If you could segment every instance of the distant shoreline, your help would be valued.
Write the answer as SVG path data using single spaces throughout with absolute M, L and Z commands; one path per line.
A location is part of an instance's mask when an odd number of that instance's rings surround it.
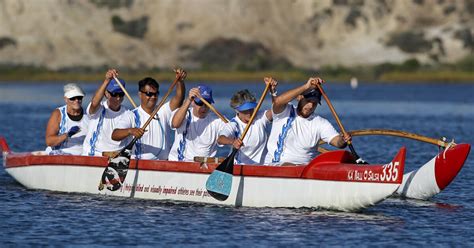
M 389 72 L 381 75 L 377 78 L 364 75 L 351 75 L 346 73 L 341 75 L 334 75 L 322 73 L 296 70 L 288 71 L 262 71 L 258 72 L 240 71 L 191 71 L 188 71 L 188 81 L 217 82 L 255 82 L 262 81 L 263 77 L 270 76 L 282 82 L 301 82 L 306 80 L 311 76 L 319 76 L 329 82 L 349 82 L 352 77 L 358 78 L 359 82 L 400 83 L 425 82 L 436 83 L 474 83 L 474 71 L 469 72 L 463 71 L 425 71 L 403 72 Z M 81 73 L 77 72 L 31 71 L 25 70 L 10 72 L 4 70 L 0 72 L 0 83 L 15 82 L 21 81 L 25 83 L 43 81 L 53 82 L 57 81 L 59 83 L 67 81 L 95 82 L 103 80 L 105 72 L 87 72 Z M 159 81 L 172 81 L 174 78 L 174 73 L 170 70 L 169 72 L 163 71 L 127 72 L 122 72 L 120 76 L 127 81 L 136 81 L 149 76 L 154 78 Z

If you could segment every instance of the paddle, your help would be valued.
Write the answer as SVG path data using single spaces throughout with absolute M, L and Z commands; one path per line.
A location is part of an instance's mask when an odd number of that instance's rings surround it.
M 115 81 L 116 81 L 129 100 L 131 104 L 132 104 L 134 108 L 137 108 L 137 106 L 131 97 L 128 93 L 123 85 L 118 78 L 114 76 Z
M 134 137 L 132 141 L 118 153 L 118 156 L 112 157 L 109 162 L 102 175 L 98 188 L 101 191 L 104 187 L 105 184 L 109 190 L 114 191 L 120 189 L 128 171 L 130 160 L 132 148 L 139 138 Z M 159 110 L 162 107 L 175 86 L 180 79 L 180 77 L 176 77 L 174 81 L 158 105 L 152 113 L 148 119 L 140 129 L 145 130 Z
M 231 189 L 232 185 L 233 172 L 234 162 L 235 156 L 239 149 L 233 148 L 231 153 L 212 173 L 207 180 L 206 185 L 206 189 L 211 196 L 218 200 L 223 201 L 227 199 L 230 194 Z M 268 92 L 270 85 L 271 84 L 267 84 L 264 91 L 261 96 L 259 101 L 251 116 L 249 121 L 246 126 L 240 138 L 241 142 L 243 140 L 252 124 L 255 117 L 264 99 Z
M 221 114 L 217 109 L 215 109 L 213 105 L 212 105 L 207 101 L 203 98 L 202 97 L 198 97 L 201 101 L 217 115 L 224 123 L 228 123 L 229 122 L 226 117 Z
M 320 83 L 317 83 L 317 86 L 328 105 L 336 121 L 344 136 L 347 134 L 344 127 L 341 122 L 337 114 L 328 97 L 324 91 Z M 357 164 L 368 164 L 367 162 L 360 158 L 360 157 L 356 152 L 353 146 L 351 141 L 348 141 L 347 143 L 349 147 L 351 152 L 355 159 Z

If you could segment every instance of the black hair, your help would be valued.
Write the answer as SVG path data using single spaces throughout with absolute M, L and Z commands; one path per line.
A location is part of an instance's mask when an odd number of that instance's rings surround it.
M 159 90 L 159 86 L 158 82 L 154 79 L 150 77 L 146 77 L 138 82 L 138 88 L 140 92 L 146 85 L 148 85 Z

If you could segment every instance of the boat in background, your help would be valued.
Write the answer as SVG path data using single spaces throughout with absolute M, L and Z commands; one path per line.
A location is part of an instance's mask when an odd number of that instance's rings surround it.
M 228 199 L 224 201 L 218 201 L 207 193 L 205 183 L 210 174 L 218 164 L 204 164 L 196 162 L 184 162 L 149 160 L 131 160 L 127 177 L 118 191 L 99 190 L 98 186 L 102 173 L 108 162 L 106 157 L 75 156 L 69 155 L 40 155 L 33 153 L 12 153 L 5 139 L 0 136 L 0 144 L 3 150 L 4 168 L 14 179 L 27 188 L 65 192 L 71 192 L 162 200 L 184 201 L 235 206 L 262 207 L 288 207 L 297 208 L 302 207 L 319 208 L 343 211 L 358 211 L 378 203 L 391 196 L 402 184 L 406 150 L 402 148 L 390 163 L 382 165 L 357 165 L 349 151 L 339 150 L 325 153 L 318 156 L 307 165 L 301 166 L 276 166 L 234 165 L 232 189 Z

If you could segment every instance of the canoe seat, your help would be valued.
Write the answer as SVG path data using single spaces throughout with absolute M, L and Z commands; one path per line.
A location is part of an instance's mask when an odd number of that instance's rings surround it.
M 304 178 L 308 176 L 314 168 L 323 165 L 329 165 L 354 164 L 356 163 L 353 156 L 352 155 L 349 151 L 343 150 L 338 150 L 334 151 L 331 151 L 323 153 L 314 158 L 310 163 L 306 166 L 301 175 Z

